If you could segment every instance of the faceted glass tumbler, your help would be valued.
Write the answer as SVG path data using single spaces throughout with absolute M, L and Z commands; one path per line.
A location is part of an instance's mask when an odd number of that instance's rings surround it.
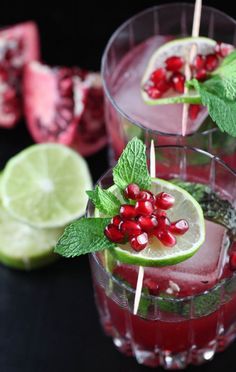
M 120 68 L 120 63 L 126 55 L 136 47 L 152 37 L 161 37 L 170 36 L 176 38 L 191 36 L 192 25 L 194 8 L 193 4 L 179 3 L 168 4 L 152 7 L 134 16 L 121 25 L 111 37 L 105 50 L 102 60 L 102 76 L 105 95 L 105 109 L 106 123 L 111 145 L 111 164 L 119 157 L 126 144 L 132 137 L 136 136 L 144 141 L 148 147 L 151 139 L 154 139 L 156 145 L 172 145 L 179 144 L 197 147 L 222 157 L 231 167 L 236 168 L 236 140 L 228 135 L 218 130 L 208 115 L 199 129 L 183 138 L 180 134 L 172 134 L 167 131 L 163 131 L 158 130 L 158 121 L 155 129 L 148 129 L 140 116 L 139 120 L 136 115 L 132 115 L 134 108 L 128 112 L 117 102 L 115 93 L 117 89 L 117 71 L 119 71 L 119 75 L 126 74 L 125 68 Z M 231 44 L 236 46 L 236 21 L 232 18 L 222 12 L 210 7 L 203 6 L 201 22 L 200 35 L 219 41 Z M 181 126 L 181 116 L 176 119 Z M 168 117 L 162 119 L 168 121 Z M 173 105 L 169 105 L 170 110 Z M 125 79 L 129 79 L 128 75 Z
M 191 364 L 199 364 L 212 359 L 216 352 L 224 350 L 234 339 L 236 335 L 236 273 L 219 280 L 211 287 L 204 291 L 197 294 L 179 298 L 158 296 L 142 293 L 141 300 L 142 304 L 139 308 L 137 315 L 133 314 L 135 290 L 123 280 L 118 278 L 106 269 L 102 252 L 90 255 L 90 261 L 96 302 L 102 326 L 106 334 L 112 338 L 115 345 L 122 353 L 135 357 L 138 363 L 153 367 L 161 366 L 167 369 L 182 369 Z M 210 186 L 214 190 L 223 190 L 224 196 L 232 202 L 236 199 L 236 173 L 229 168 L 220 159 L 201 150 L 179 146 L 166 146 L 157 148 L 157 171 L 158 177 L 167 179 L 178 178 L 189 181 L 203 183 Z M 101 187 L 106 188 L 112 185 L 112 171 L 110 170 L 102 177 L 98 183 Z M 87 216 L 93 216 L 94 208 L 90 202 L 87 209 Z M 145 306 L 148 300 L 148 312 Z

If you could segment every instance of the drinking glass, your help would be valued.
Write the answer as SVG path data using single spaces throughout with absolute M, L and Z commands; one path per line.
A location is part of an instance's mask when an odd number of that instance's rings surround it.
M 184 3 L 176 3 L 152 7 L 134 16 L 121 25 L 110 38 L 102 59 L 102 76 L 105 93 L 105 111 L 107 128 L 110 139 L 111 149 L 111 161 L 117 159 L 128 141 L 135 136 L 141 139 L 149 146 L 151 138 L 155 140 L 156 145 L 170 145 L 181 144 L 200 148 L 220 156 L 232 167 L 236 167 L 236 158 L 235 154 L 236 140 L 232 137 L 219 131 L 207 113 L 199 129 L 183 138 L 181 132 L 182 105 L 168 105 L 162 115 L 150 129 L 147 117 L 147 110 L 157 110 L 153 113 L 160 113 L 164 106 L 149 107 L 142 100 L 140 90 L 140 84 L 145 68 L 153 52 L 162 44 L 170 39 L 190 36 L 192 28 L 194 5 Z M 236 45 L 236 23 L 234 19 L 222 12 L 211 7 L 203 6 L 201 20 L 200 35 L 214 39 L 214 40 Z M 120 77 L 129 81 L 136 80 L 135 87 L 130 85 L 128 94 L 121 93 L 122 103 L 118 102 L 117 95 L 120 89 Z M 143 68 L 132 68 L 132 53 L 135 49 L 136 59 L 144 52 Z M 168 119 L 166 112 L 176 119 L 176 132 L 165 130 L 165 123 Z M 148 48 L 137 53 L 137 47 L 142 45 L 147 41 Z M 149 43 L 150 38 L 155 38 L 156 42 Z M 139 115 L 135 112 L 139 106 Z M 127 70 L 129 63 L 131 68 Z M 126 63 L 121 62 L 126 59 Z M 177 114 L 172 110 L 177 110 Z
M 189 364 L 200 364 L 213 358 L 214 354 L 219 351 L 223 351 L 234 339 L 236 335 L 236 274 L 231 271 L 226 275 L 226 268 L 228 264 L 228 252 L 225 245 L 218 256 L 223 260 L 218 263 L 214 281 L 207 285 L 207 278 L 212 276 L 210 265 L 208 267 L 206 252 L 200 264 L 200 274 L 203 278 L 201 283 L 202 289 L 196 294 L 190 292 L 181 297 L 173 297 L 157 295 L 142 292 L 139 309 L 137 315 L 133 314 L 135 291 L 135 283 L 132 288 L 127 281 L 116 275 L 109 268 L 103 252 L 91 254 L 90 259 L 96 301 L 101 323 L 106 334 L 112 338 L 115 345 L 122 353 L 134 356 L 138 363 L 150 366 L 162 366 L 166 369 L 183 369 Z M 165 146 L 158 147 L 157 168 L 158 177 L 168 179 L 178 178 L 186 181 L 199 182 L 210 186 L 213 191 L 220 192 L 223 198 L 235 203 L 236 189 L 236 173 L 217 157 L 202 150 L 185 146 Z M 112 171 L 110 170 L 97 182 L 101 187 L 108 188 L 112 183 Z M 217 241 L 211 242 L 207 240 L 209 246 L 203 248 L 215 254 Z M 124 265 L 124 273 L 134 272 L 138 267 L 134 265 Z M 94 206 L 89 202 L 87 210 L 87 216 L 94 216 Z M 186 284 L 193 279 L 191 269 Z M 159 270 L 159 276 L 165 268 L 153 268 L 150 270 Z M 168 268 L 168 270 L 176 270 L 176 264 Z M 229 249 L 235 249 L 233 242 Z M 124 264 L 117 262 L 118 268 Z M 205 265 L 204 273 L 201 272 L 203 265 Z M 194 258 L 199 252 L 186 262 Z M 224 256 L 224 261 L 222 258 L 222 251 Z M 148 310 L 145 306 L 148 302 Z

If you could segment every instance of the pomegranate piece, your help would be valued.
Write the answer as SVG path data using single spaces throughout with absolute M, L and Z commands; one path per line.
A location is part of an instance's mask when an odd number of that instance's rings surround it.
M 194 76 L 197 80 L 202 81 L 206 80 L 207 76 L 207 73 L 205 69 L 200 69 L 199 72 L 198 70 Z
M 157 227 L 158 223 L 157 218 L 154 216 L 141 216 L 138 218 L 138 222 L 141 227 L 143 231 L 148 232 L 154 231 L 152 230 Z
M 136 217 L 137 213 L 135 207 L 131 205 L 127 204 L 123 204 L 125 205 L 121 205 L 120 210 L 120 215 L 122 219 L 130 219 Z
M 168 247 L 173 247 L 176 243 L 177 242 L 175 237 L 170 231 L 166 230 L 158 230 L 155 235 L 159 239 L 162 244 Z
M 162 92 L 157 88 L 154 86 L 149 86 L 146 90 L 146 91 L 148 95 L 151 99 L 157 99 L 161 97 L 162 96 Z
M 156 202 L 155 204 L 157 208 L 167 210 L 171 208 L 174 205 L 175 199 L 173 196 L 167 193 L 163 192 L 160 192 L 156 197 Z
M 180 70 L 183 67 L 184 61 L 182 57 L 174 56 L 170 56 L 172 57 L 167 58 L 165 62 L 166 66 L 166 69 L 169 71 L 175 72 Z
M 129 184 L 126 188 L 124 192 L 125 198 L 133 200 L 136 200 L 140 192 L 140 189 L 138 185 L 133 183 L 131 184 Z
M 153 213 L 154 209 L 153 204 L 149 201 L 138 201 L 135 205 L 136 215 L 142 215 L 146 216 L 147 215 L 151 215 Z
M 126 236 L 130 237 L 135 236 L 141 234 L 142 230 L 141 227 L 138 222 L 130 220 L 122 221 L 119 227 L 120 231 Z
M 124 234 L 117 228 L 118 227 L 112 224 L 108 224 L 110 225 L 107 225 L 104 231 L 104 233 L 109 240 L 116 243 L 120 243 L 124 242 L 124 238 L 125 238 Z
M 111 221 L 111 225 L 112 224 L 116 226 L 119 227 L 119 226 L 122 221 L 121 217 L 118 215 L 117 215 L 113 217 Z
M 159 68 L 155 70 L 151 75 L 150 79 L 154 84 L 154 85 L 159 83 L 161 81 L 166 80 L 166 70 L 163 68 Z
M 149 293 L 152 295 L 158 295 L 159 291 L 159 287 L 156 281 L 150 278 L 145 278 L 143 282 L 143 286 L 148 289 Z
M 153 203 L 155 202 L 155 196 L 151 191 L 147 190 L 144 190 L 140 191 L 140 192 L 137 198 L 137 199 L 141 201 L 149 201 Z
M 222 42 L 219 42 L 216 44 L 215 51 L 218 57 L 223 58 L 230 54 L 234 49 L 234 47 L 232 45 L 226 44 Z
M 20 118 L 22 114 L 22 94 L 21 90 L 23 71 L 26 64 L 33 60 L 38 60 L 40 56 L 39 49 L 39 37 L 37 27 L 33 21 L 20 24 L 0 30 L 0 87 L 1 85 L 0 94 L 0 126 L 10 128 L 14 126 Z
M 106 131 L 104 111 L 104 96 L 101 78 L 99 73 L 93 73 L 77 69 L 77 74 L 87 86 L 88 89 L 87 98 L 85 101 L 85 105 L 83 113 L 78 126 L 77 127 L 75 136 L 71 146 L 83 156 L 89 156 L 95 153 L 104 147 L 107 143 L 107 139 L 108 139 Z M 80 94 L 80 87 L 78 87 L 78 93 L 77 95 L 79 100 Z
M 196 69 L 197 71 L 203 69 L 205 65 L 205 57 L 203 55 L 199 54 L 195 57 L 193 64 L 192 63 L 192 68 Z
M 82 81 L 80 77 L 74 75 L 73 69 L 67 68 L 51 68 L 38 62 L 32 62 L 25 67 L 24 82 L 24 102 L 25 114 L 29 130 L 32 136 L 36 142 L 58 142 L 66 145 L 70 145 L 74 138 L 78 124 L 84 111 L 85 100 L 88 92 L 88 86 Z
M 187 221 L 183 219 L 176 221 L 172 223 L 171 224 L 169 227 L 169 231 L 173 233 L 175 235 L 184 235 L 189 229 L 189 225 Z
M 192 104 L 189 106 L 188 115 L 189 113 L 189 117 L 191 120 L 195 120 L 197 117 L 201 109 L 201 106 L 199 105 Z
M 185 77 L 182 73 L 178 72 L 174 72 L 170 78 L 170 82 L 169 80 L 171 86 L 175 91 L 179 93 L 183 93 L 184 91 Z
M 232 271 L 236 270 L 236 251 L 232 251 L 234 252 L 231 252 L 230 257 L 230 267 Z
M 210 54 L 206 55 L 205 67 L 207 71 L 211 71 L 210 72 L 214 70 L 218 67 L 219 63 L 219 61 L 216 55 L 217 54 Z
M 133 237 L 130 240 L 130 244 L 132 248 L 133 249 L 138 252 L 142 250 L 147 247 L 148 241 L 148 236 L 145 232 L 141 234 Z
M 158 230 L 160 229 L 165 230 L 163 229 L 168 229 L 170 227 L 171 223 L 168 217 L 164 216 L 160 216 L 162 217 L 159 217 L 158 222 Z

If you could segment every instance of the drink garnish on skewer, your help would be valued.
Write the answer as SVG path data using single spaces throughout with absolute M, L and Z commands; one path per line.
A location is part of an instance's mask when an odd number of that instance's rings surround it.
M 223 43 L 204 37 L 190 37 L 173 40 L 165 44 L 156 51 L 152 56 L 144 73 L 141 84 L 141 95 L 146 104 L 152 105 L 182 103 L 183 104 L 190 104 L 188 112 L 188 117 L 194 121 L 197 117 L 202 105 L 207 107 L 209 114 L 220 130 L 236 137 L 236 52 L 232 45 Z M 192 79 L 185 81 L 184 70 L 184 57 L 186 49 L 194 44 L 196 45 L 198 53 L 191 64 Z M 185 86 L 188 88 L 188 93 L 184 94 Z

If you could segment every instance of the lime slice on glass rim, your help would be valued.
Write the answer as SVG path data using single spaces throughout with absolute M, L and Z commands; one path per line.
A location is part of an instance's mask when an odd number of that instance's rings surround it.
M 144 101 L 149 105 L 166 104 L 181 103 L 185 103 L 200 104 L 200 97 L 194 90 L 190 90 L 188 94 L 178 94 L 174 93 L 170 96 L 162 98 L 155 99 L 151 99 L 143 88 L 143 87 L 148 80 L 152 72 L 157 69 L 165 66 L 165 60 L 169 57 L 174 56 L 179 56 L 184 57 L 186 53 L 190 49 L 192 45 L 197 45 L 197 53 L 205 55 L 209 53 L 213 53 L 217 42 L 209 38 L 203 37 L 188 37 L 174 40 L 166 43 L 162 46 L 156 50 L 149 60 L 148 65 L 143 76 L 141 84 L 141 94 Z
M 164 246 L 157 238 L 153 237 L 149 240 L 148 246 L 142 251 L 137 253 L 131 248 L 129 244 L 124 244 L 116 247 L 111 250 L 116 259 L 124 263 L 145 266 L 164 266 L 173 265 L 178 263 L 184 261 L 194 255 L 204 242 L 205 236 L 205 223 L 202 209 L 198 202 L 187 192 L 183 189 L 165 180 L 154 178 L 152 181 L 152 186 L 151 191 L 155 194 L 162 192 L 169 193 L 175 197 L 175 203 L 173 207 L 165 212 L 172 222 L 180 219 L 184 219 L 188 221 L 189 225 L 189 229 L 183 236 L 176 236 L 177 240 L 177 244 L 171 248 Z M 123 201 L 119 190 L 114 184 L 109 190 L 112 192 Z M 99 217 L 100 213 L 96 208 L 95 213 L 95 217 Z
M 4 170 L 2 181 L 1 190 L 3 206 L 12 216 L 20 221 L 38 228 L 51 228 L 62 227 L 73 220 L 82 216 L 85 212 L 87 200 L 86 190 L 90 189 L 92 184 L 90 174 L 86 162 L 79 154 L 65 146 L 57 144 L 42 144 L 34 145 L 24 150 L 9 160 Z

